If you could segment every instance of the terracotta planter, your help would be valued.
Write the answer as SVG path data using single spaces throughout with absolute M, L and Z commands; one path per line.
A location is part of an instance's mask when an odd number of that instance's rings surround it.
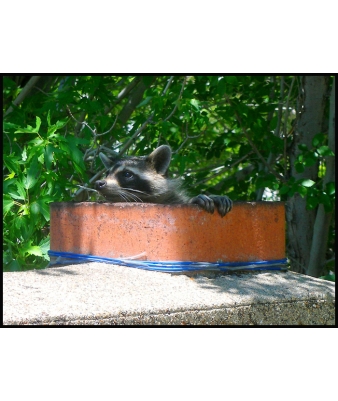
M 158 261 L 192 261 L 215 262 L 247 262 L 263 260 L 277 260 L 285 258 L 285 219 L 283 202 L 235 202 L 233 210 L 222 219 L 216 211 L 212 216 L 195 205 L 166 205 L 131 203 L 108 203 L 84 202 L 82 203 L 51 203 L 51 251 L 93 255 L 111 258 L 128 258 L 140 255 L 138 259 Z

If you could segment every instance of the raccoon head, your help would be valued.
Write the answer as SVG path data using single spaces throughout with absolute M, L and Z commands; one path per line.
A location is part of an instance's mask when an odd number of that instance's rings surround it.
M 104 179 L 95 182 L 95 186 L 98 192 L 108 200 L 114 202 L 141 202 L 164 203 L 166 199 L 172 191 L 172 184 L 173 180 L 169 180 L 167 177 L 168 170 L 171 159 L 171 150 L 169 146 L 163 145 L 155 149 L 149 156 L 116 158 L 111 159 L 101 153 L 99 155 L 104 165 L 108 170 Z

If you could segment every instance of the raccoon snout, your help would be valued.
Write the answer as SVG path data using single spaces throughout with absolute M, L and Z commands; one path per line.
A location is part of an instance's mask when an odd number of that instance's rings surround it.
M 95 187 L 99 190 L 103 189 L 107 184 L 108 183 L 104 180 L 99 180 L 95 182 Z

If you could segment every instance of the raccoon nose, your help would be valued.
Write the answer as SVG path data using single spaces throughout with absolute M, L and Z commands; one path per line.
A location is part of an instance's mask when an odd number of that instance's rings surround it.
M 99 180 L 95 182 L 95 185 L 98 190 L 99 190 L 105 187 L 107 183 L 106 182 L 105 180 Z

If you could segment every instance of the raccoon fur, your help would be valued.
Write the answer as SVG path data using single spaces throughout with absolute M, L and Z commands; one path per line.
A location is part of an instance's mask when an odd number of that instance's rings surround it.
M 187 194 L 182 188 L 182 183 L 180 179 L 172 179 L 168 178 L 168 170 L 171 159 L 171 151 L 170 147 L 166 145 L 162 145 L 153 151 L 150 155 L 146 156 L 135 157 L 109 158 L 102 153 L 99 155 L 104 165 L 108 170 L 104 179 L 95 182 L 95 189 L 109 201 L 114 202 L 141 202 L 163 204 L 185 204 L 190 203 L 197 204 L 209 213 L 213 213 L 216 207 L 222 217 L 232 209 L 232 202 L 227 196 L 201 195 L 191 198 Z

